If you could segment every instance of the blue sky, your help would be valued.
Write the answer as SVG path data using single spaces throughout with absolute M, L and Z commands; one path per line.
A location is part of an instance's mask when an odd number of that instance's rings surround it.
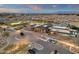
M 79 4 L 0 4 L 0 14 L 1 12 L 14 13 L 79 13 Z

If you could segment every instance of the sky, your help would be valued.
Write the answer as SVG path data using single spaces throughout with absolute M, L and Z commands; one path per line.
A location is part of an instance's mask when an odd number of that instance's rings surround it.
M 44 13 L 48 14 L 57 13 L 79 13 L 79 4 L 0 4 L 0 13 Z

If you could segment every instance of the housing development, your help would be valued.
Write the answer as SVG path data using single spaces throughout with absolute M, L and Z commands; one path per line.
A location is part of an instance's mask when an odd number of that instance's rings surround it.
M 4 12 L 0 13 L 0 54 L 78 54 L 79 52 L 79 14 L 77 13 L 45 13 L 47 14 L 43 13 L 2 13 Z M 34 10 L 36 11 L 35 8 Z M 79 5 L 78 6 L 79 8 Z

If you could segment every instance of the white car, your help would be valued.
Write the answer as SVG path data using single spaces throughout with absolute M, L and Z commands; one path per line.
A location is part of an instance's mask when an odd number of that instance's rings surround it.
M 56 43 L 56 39 L 53 37 L 47 37 L 47 42 L 52 43 Z
M 41 37 L 41 41 L 42 40 L 46 42 L 47 40 L 47 38 L 43 37 Z
M 49 38 L 47 42 L 55 44 L 56 42 L 56 40 L 50 39 Z
M 56 39 L 55 38 L 47 37 L 41 37 L 41 41 L 42 39 L 43 41 L 55 44 L 56 43 Z

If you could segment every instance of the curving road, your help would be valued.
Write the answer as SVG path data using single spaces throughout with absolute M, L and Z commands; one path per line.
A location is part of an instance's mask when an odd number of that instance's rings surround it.
M 20 33 L 16 31 L 12 32 L 9 38 L 9 44 L 19 41 L 21 38 L 28 38 L 30 42 L 37 43 L 43 46 L 43 49 L 42 50 L 38 50 L 37 53 L 38 54 L 51 54 L 52 51 L 57 50 L 58 50 L 58 53 L 61 54 L 72 54 L 72 52 L 71 52 L 68 50 L 67 50 L 64 48 L 58 45 L 51 43 L 46 42 L 41 40 L 43 38 L 40 36 L 45 34 L 40 34 L 30 31 L 23 30 L 21 31 L 25 34 L 24 35 L 23 37 L 18 34 Z

